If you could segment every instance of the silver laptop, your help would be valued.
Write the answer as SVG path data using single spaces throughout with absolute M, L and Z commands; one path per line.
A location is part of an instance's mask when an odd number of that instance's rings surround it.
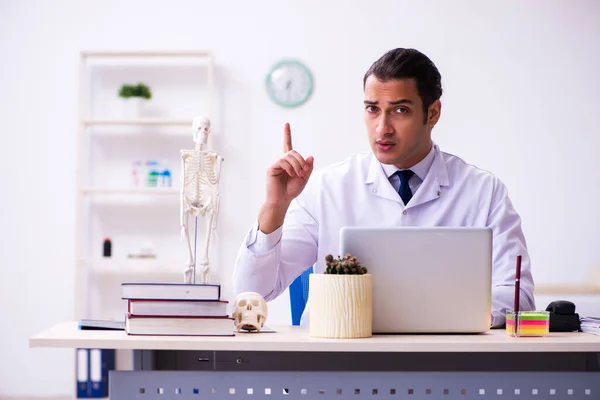
M 340 256 L 350 252 L 366 267 L 373 280 L 373 333 L 481 333 L 490 329 L 491 313 L 492 232 L 490 228 L 458 227 L 409 227 L 387 228 L 343 227 L 340 231 Z

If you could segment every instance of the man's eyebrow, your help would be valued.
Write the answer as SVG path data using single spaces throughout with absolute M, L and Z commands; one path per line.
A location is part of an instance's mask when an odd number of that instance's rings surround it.
M 410 104 L 414 104 L 413 103 L 411 100 L 407 99 L 400 99 L 398 100 L 387 102 L 391 105 Z
M 388 104 L 392 105 L 409 104 L 413 104 L 413 102 L 411 100 L 407 99 L 398 99 L 400 100 L 389 101 Z M 364 100 L 364 104 L 369 105 L 377 105 L 378 103 L 378 101 L 366 100 Z

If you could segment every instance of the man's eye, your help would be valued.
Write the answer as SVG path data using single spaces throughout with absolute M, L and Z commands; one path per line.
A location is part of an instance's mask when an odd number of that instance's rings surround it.
M 376 107 L 372 106 L 367 106 L 366 109 L 368 112 L 374 112 L 376 111 Z
M 404 107 L 400 107 L 396 109 L 396 112 L 399 113 L 406 113 L 410 110 L 409 109 Z

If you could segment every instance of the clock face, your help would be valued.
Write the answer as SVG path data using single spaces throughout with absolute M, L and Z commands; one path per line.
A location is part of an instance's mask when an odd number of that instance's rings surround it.
M 295 60 L 282 60 L 273 67 L 268 74 L 266 80 L 266 88 L 270 98 L 276 103 L 285 107 L 296 107 L 306 102 L 312 93 L 313 85 L 313 79 L 310 70 L 303 64 Z

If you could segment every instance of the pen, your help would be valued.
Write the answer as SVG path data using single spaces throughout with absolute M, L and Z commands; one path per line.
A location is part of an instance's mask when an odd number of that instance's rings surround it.
M 514 302 L 513 312 L 514 320 L 514 327 L 515 335 L 518 331 L 518 315 L 519 311 L 520 289 L 521 263 L 522 256 L 518 255 L 516 261 L 515 287 Z

